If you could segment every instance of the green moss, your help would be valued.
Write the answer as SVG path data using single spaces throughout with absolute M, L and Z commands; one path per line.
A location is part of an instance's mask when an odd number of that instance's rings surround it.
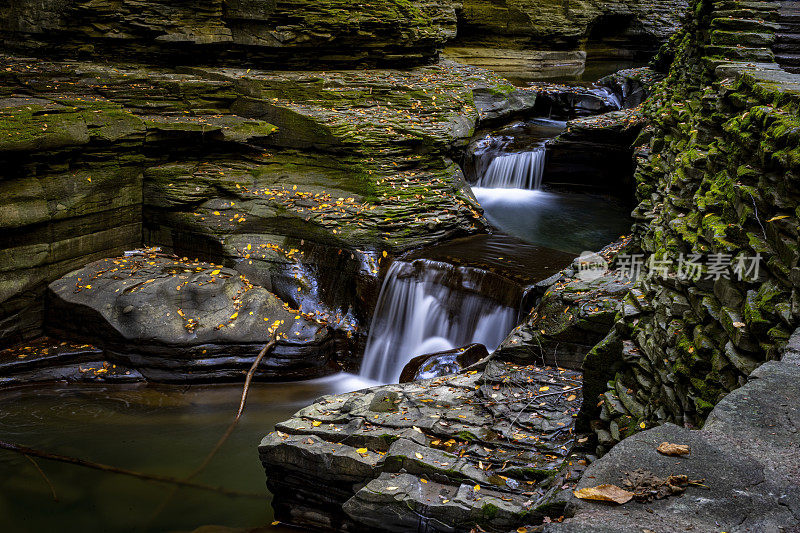
M 498 515 L 499 509 L 497 506 L 490 503 L 485 503 L 481 508 L 481 517 L 485 520 L 492 520 Z
M 455 435 L 461 440 L 468 441 L 466 442 L 478 441 L 479 439 L 477 436 L 472 433 L 468 431 L 461 431 Z

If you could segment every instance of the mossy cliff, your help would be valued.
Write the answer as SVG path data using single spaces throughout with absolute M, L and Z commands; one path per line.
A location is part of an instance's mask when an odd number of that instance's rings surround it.
M 172 62 L 178 56 L 185 62 L 217 63 L 221 61 L 242 62 L 286 68 L 323 64 L 347 67 L 379 63 L 418 64 L 434 56 L 438 47 L 455 35 L 456 23 L 453 2 L 449 0 L 374 0 L 362 3 L 340 0 L 205 0 L 201 2 L 182 0 L 115 1 L 55 0 L 11 0 L 0 7 L 0 35 L 6 48 L 54 56 L 113 57 L 161 58 Z
M 331 316 L 333 326 L 348 329 L 367 320 L 378 288 L 380 264 L 386 254 L 449 237 L 483 230 L 485 221 L 451 156 L 467 144 L 477 124 L 532 108 L 536 93 L 515 90 L 484 70 L 447 63 L 405 71 L 367 70 L 339 73 L 268 72 L 243 68 L 164 68 L 131 64 L 36 60 L 3 57 L 0 72 L 0 159 L 4 165 L 0 185 L 5 207 L 0 214 L 0 342 L 11 343 L 41 334 L 45 328 L 43 305 L 46 285 L 87 263 L 144 245 L 159 245 L 184 256 L 234 266 L 254 284 L 268 288 L 290 306 Z
M 613 332 L 586 357 L 587 382 L 608 382 L 607 391 L 599 398 L 588 398 L 583 409 L 584 421 L 591 419 L 602 453 L 620 439 L 642 429 L 667 422 L 698 428 L 719 399 L 745 383 L 748 375 L 763 362 L 777 358 L 800 319 L 798 240 L 800 150 L 797 131 L 800 124 L 800 76 L 786 73 L 773 60 L 770 47 L 779 17 L 777 2 L 697 0 L 693 5 L 691 18 L 658 59 L 663 62 L 674 56 L 668 76 L 643 108 L 650 124 L 639 139 L 634 242 L 629 260 L 644 264 L 643 273 L 625 300 Z
M 687 2 L 683 0 L 663 0 L 648 2 L 584 0 L 571 1 L 557 0 L 510 0 L 502 2 L 487 0 L 463 0 L 463 7 L 459 12 L 459 26 L 458 45 L 485 46 L 518 49 L 555 48 L 589 48 L 605 47 L 613 49 L 615 55 L 631 55 L 654 50 L 679 27 L 679 19 L 685 10 Z

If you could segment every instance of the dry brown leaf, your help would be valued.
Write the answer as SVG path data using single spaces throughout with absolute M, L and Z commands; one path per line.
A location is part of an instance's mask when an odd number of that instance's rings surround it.
M 664 455 L 671 456 L 676 456 L 687 455 L 690 453 L 690 449 L 689 445 L 676 444 L 667 442 L 662 442 L 657 449 L 658 452 Z
M 581 489 L 574 491 L 574 496 L 581 499 L 590 500 L 611 502 L 619 504 L 625 504 L 632 499 L 634 495 L 633 493 L 611 484 L 605 484 L 594 487 Z

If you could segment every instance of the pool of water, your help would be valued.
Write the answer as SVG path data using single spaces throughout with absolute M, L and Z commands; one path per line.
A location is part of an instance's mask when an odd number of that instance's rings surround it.
M 472 187 L 473 193 L 484 209 L 486 218 L 495 226 L 506 233 L 531 244 L 576 254 L 586 251 L 595 251 L 616 240 L 622 235 L 629 233 L 631 228 L 630 209 L 624 202 L 610 197 L 580 193 L 557 192 L 538 190 Z
M 18 533 L 52 531 L 191 531 L 206 525 L 247 528 L 269 525 L 273 520 L 264 473 L 257 454 L 258 441 L 278 423 L 323 394 L 347 392 L 371 385 L 353 376 L 342 374 L 322 379 L 296 383 L 252 384 L 246 410 L 234 433 L 196 481 L 253 495 L 249 497 L 235 497 L 193 488 L 174 489 L 166 485 L 37 458 L 37 462 L 54 486 L 59 501 L 55 502 L 47 484 L 26 457 L 0 449 L 0 531 Z M 234 417 L 241 395 L 241 385 L 180 387 L 157 385 L 122 386 L 84 385 L 37 385 L 35 389 L 21 388 L 0 392 L 0 439 L 56 454 L 73 456 L 126 469 L 183 478 L 200 465 Z M 278 525 L 271 529 L 290 531 Z

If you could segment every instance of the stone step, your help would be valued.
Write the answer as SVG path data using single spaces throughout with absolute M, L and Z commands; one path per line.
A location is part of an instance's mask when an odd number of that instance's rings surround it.
M 773 51 L 776 56 L 800 53 L 800 44 L 794 43 L 792 44 L 777 44 L 773 47 Z
M 787 67 L 785 66 L 796 67 L 800 67 L 800 53 L 795 54 L 780 54 L 776 55 L 776 62 L 782 66 Z
M 800 42 L 800 33 L 785 33 L 781 32 L 776 34 L 776 42 L 781 43 L 787 43 Z

